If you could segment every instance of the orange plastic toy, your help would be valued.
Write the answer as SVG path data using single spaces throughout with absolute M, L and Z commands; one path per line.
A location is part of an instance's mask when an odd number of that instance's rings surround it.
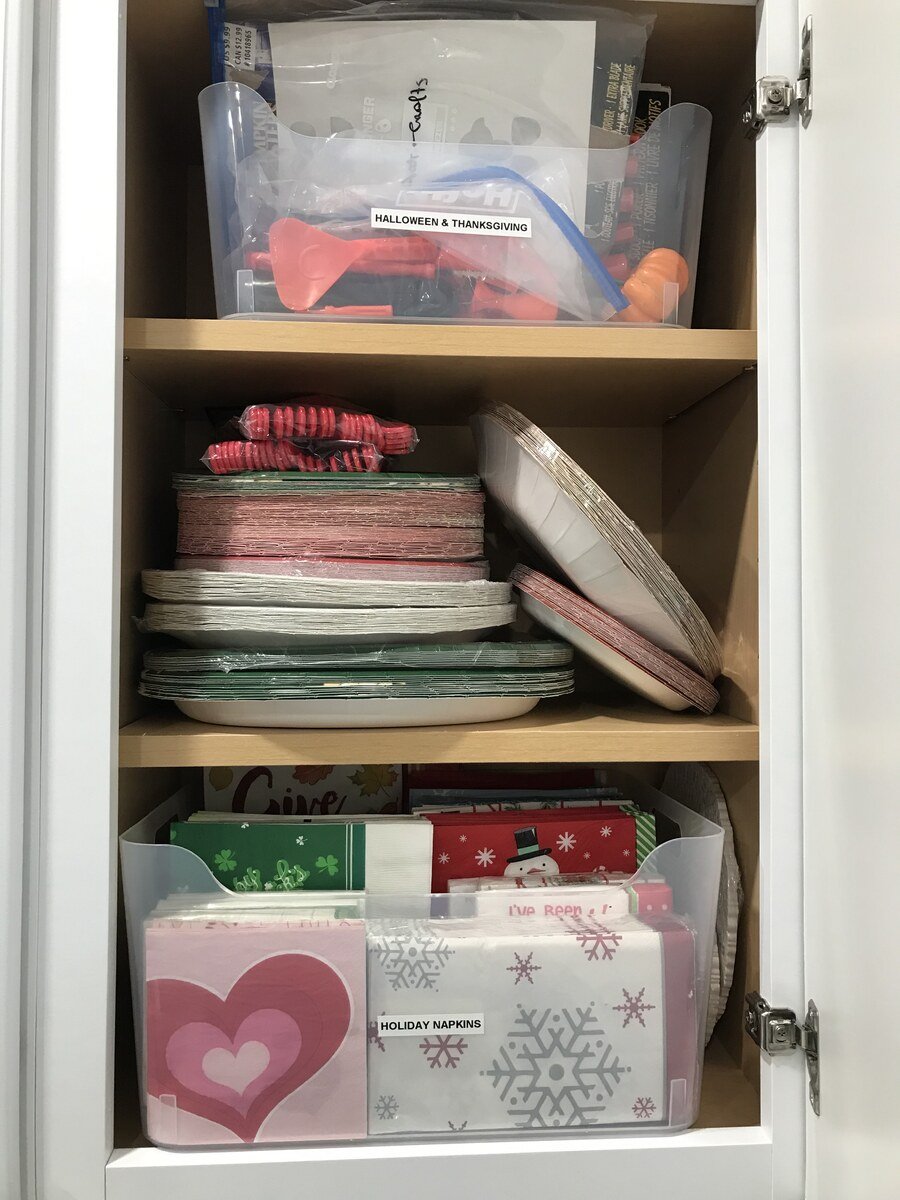
M 683 257 L 672 249 L 658 248 L 648 253 L 639 263 L 632 274 L 622 285 L 622 291 L 630 302 L 629 306 L 618 314 L 618 320 L 636 323 L 661 323 L 673 312 L 679 298 L 686 292 L 690 278 L 688 265 Z

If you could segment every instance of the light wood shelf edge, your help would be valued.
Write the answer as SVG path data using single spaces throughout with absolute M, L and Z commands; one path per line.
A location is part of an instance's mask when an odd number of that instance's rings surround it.
M 705 717 L 638 708 L 602 710 L 582 705 L 539 709 L 515 720 L 462 726 L 444 726 L 398 729 L 351 729 L 309 730 L 241 728 L 201 724 L 174 713 L 151 715 L 125 726 L 120 733 L 120 767 L 178 767 L 268 765 L 310 765 L 340 762 L 588 762 L 757 761 L 759 752 L 758 726 L 722 714 Z
M 683 360 L 732 361 L 750 365 L 757 360 L 757 336 L 754 330 L 561 326 L 459 325 L 348 322 L 256 321 L 145 318 L 133 317 L 124 320 L 124 349 L 126 354 L 164 353 L 287 354 L 338 354 L 343 356 L 508 358 L 545 359 Z

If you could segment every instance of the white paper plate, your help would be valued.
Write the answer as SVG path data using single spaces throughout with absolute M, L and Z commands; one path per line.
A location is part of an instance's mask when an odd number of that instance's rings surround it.
M 277 607 L 236 607 L 170 604 L 150 602 L 140 626 L 144 632 L 165 633 L 193 647 L 223 647 L 232 649 L 355 644 L 401 644 L 409 642 L 473 641 L 483 639 L 496 628 L 515 620 L 516 606 L 512 604 L 462 608 L 404 609 L 297 609 Z
M 532 697 L 461 697 L 406 700 L 305 701 L 176 701 L 178 708 L 188 717 L 205 723 L 238 726 L 288 728 L 388 728 L 465 724 L 507 720 L 525 714 L 535 707 L 539 700 Z
M 557 565 L 589 600 L 712 680 L 721 672 L 721 652 L 707 621 L 672 572 L 624 513 L 554 442 L 514 410 L 504 405 L 477 413 L 472 420 L 478 447 L 479 473 L 490 494 L 498 501 L 512 525 L 525 539 Z M 578 480 L 565 488 L 551 472 L 552 463 L 565 464 L 566 478 Z M 527 429 L 530 448 L 526 447 L 507 422 Z M 534 447 L 540 439 L 540 455 Z
M 567 641 L 599 667 L 634 692 L 671 711 L 682 711 L 690 707 L 689 701 L 628 660 L 625 656 L 580 629 L 570 621 L 527 593 L 520 593 L 522 607 L 527 614 L 561 638 Z
M 409 607 L 413 608 L 466 607 L 509 604 L 512 589 L 506 583 L 481 580 L 442 583 L 382 581 L 373 580 L 293 578 L 268 574 L 236 573 L 199 570 L 146 570 L 141 573 L 144 593 L 158 600 L 179 604 L 315 608 L 328 607 L 348 608 Z

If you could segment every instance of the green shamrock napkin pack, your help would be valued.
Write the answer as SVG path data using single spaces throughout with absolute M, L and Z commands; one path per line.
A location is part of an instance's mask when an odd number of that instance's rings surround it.
M 220 885 L 234 892 L 335 891 L 361 890 L 388 895 L 427 894 L 430 890 L 432 846 L 432 824 L 416 817 L 380 815 L 375 819 L 331 817 L 294 817 L 198 812 L 185 821 L 172 822 L 169 841 L 192 852 L 202 859 Z

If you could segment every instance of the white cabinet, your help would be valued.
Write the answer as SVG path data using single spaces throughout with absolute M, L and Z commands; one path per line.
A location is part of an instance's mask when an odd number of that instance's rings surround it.
M 897 431 L 888 329 L 897 272 L 887 264 L 894 161 L 880 114 L 890 111 L 887 5 L 816 0 L 812 123 L 802 131 L 795 116 L 747 144 L 740 132 L 740 101 L 758 74 L 796 74 L 802 13 L 788 0 L 760 6 L 661 3 L 647 70 L 714 111 L 714 137 L 694 331 L 320 326 L 211 322 L 194 100 L 207 75 L 202 7 L 173 0 L 131 0 L 127 19 L 113 0 L 62 1 L 37 16 L 31 364 L 32 444 L 41 463 L 31 508 L 2 528 L 29 532 L 35 553 L 26 573 L 35 624 L 26 645 L 32 688 L 24 755 L 32 832 L 27 863 L 21 1195 L 78 1200 L 230 1200 L 254 1192 L 383 1198 L 405 1191 L 444 1200 L 468 1192 L 662 1195 L 682 1200 L 888 1197 L 893 1187 L 887 1146 L 898 1107 L 889 1076 L 892 1033 L 887 935 L 869 913 L 887 907 L 889 796 L 897 647 L 891 624 L 900 588 L 889 540 L 897 486 L 891 435 Z M 821 1010 L 822 1117 L 810 1113 L 802 1056 L 760 1062 L 741 1030 L 738 995 L 710 1052 L 701 1123 L 685 1134 L 177 1153 L 142 1144 L 137 1116 L 127 981 L 117 969 L 116 834 L 202 764 L 378 760 L 713 761 L 729 796 L 747 885 L 739 982 L 802 1014 L 811 995 Z M 146 713 L 135 695 L 137 572 L 172 555 L 169 472 L 203 440 L 206 407 L 289 386 L 300 372 L 308 385 L 370 388 L 381 404 L 441 430 L 423 470 L 465 464 L 471 452 L 463 424 L 480 396 L 511 399 L 568 445 L 641 523 L 707 610 L 726 643 L 726 682 L 719 716 L 665 720 L 583 698 L 563 718 L 455 733 L 246 734 Z M 4 83 L 2 151 L 6 185 L 8 92 Z M 3 254 L 11 235 L 4 191 Z

